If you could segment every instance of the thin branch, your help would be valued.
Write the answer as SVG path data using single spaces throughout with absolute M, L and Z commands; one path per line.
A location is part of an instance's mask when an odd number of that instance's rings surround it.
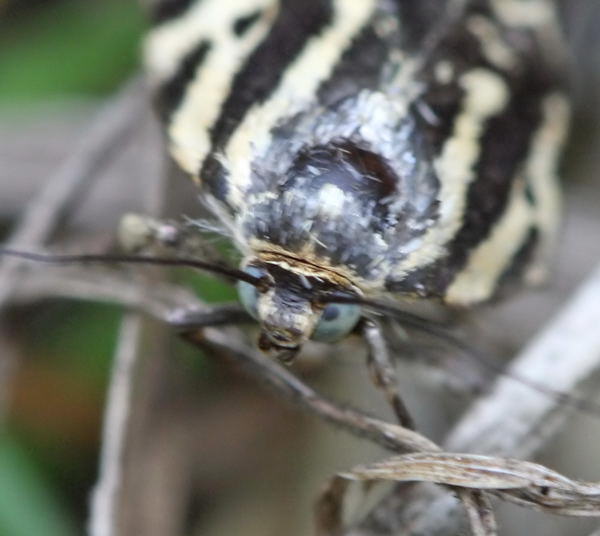
M 475 451 L 486 454 L 518 456 L 528 456 L 535 452 L 560 425 L 569 413 L 569 406 L 562 404 L 562 400 L 539 392 L 509 378 L 500 377 L 491 392 L 474 403 L 448 436 L 444 444 L 448 450 Z M 576 396 L 582 385 L 596 374 L 600 368 L 600 332 L 597 325 L 600 314 L 600 265 L 578 289 L 564 307 L 522 351 L 509 367 L 508 373 L 515 376 L 540 381 L 550 390 Z
M 349 407 L 343 407 L 331 402 L 319 394 L 278 363 L 264 355 L 252 349 L 228 333 L 208 327 L 200 333 L 196 332 L 188 336 L 189 340 L 200 345 L 206 344 L 219 350 L 219 353 L 229 358 L 247 373 L 264 383 L 282 397 L 293 402 L 303 409 L 345 429 L 356 436 L 369 439 L 387 449 L 402 452 L 421 450 L 429 451 L 439 449 L 436 445 L 422 435 L 397 425 L 391 424 Z
M 54 232 L 64 216 L 81 196 L 102 167 L 108 162 L 113 153 L 122 150 L 123 142 L 131 133 L 145 106 L 145 99 L 140 97 L 141 81 L 136 79 L 126 85 L 124 89 L 110 101 L 93 122 L 89 131 L 63 165 L 49 177 L 44 188 L 32 199 L 5 245 L 7 247 L 29 248 L 42 245 Z M 18 269 L 22 262 L 14 259 L 4 259 L 0 269 L 0 310 L 4 307 L 10 297 Z
M 408 452 L 417 451 L 434 452 L 440 450 L 437 445 L 418 433 L 404 427 L 389 424 L 347 407 L 342 407 L 327 400 L 286 370 L 279 364 L 263 355 L 235 342 L 232 337 L 214 329 L 205 329 L 200 336 L 197 331 L 189 337 L 192 341 L 201 344 L 205 341 L 218 348 L 222 355 L 231 356 L 239 366 L 262 382 L 267 384 L 281 395 L 306 410 L 360 437 L 367 437 L 388 449 Z M 464 489 L 457 489 L 457 493 L 466 511 L 473 536 L 496 536 L 495 521 L 489 501 L 482 492 Z M 326 492 L 324 502 L 326 506 L 320 505 L 318 510 L 327 510 L 336 499 L 341 503 L 342 497 Z M 324 526 L 317 526 L 317 534 L 328 534 Z M 327 524 L 341 521 L 326 514 Z M 337 533 L 337 526 L 331 533 Z M 194 339 L 194 335 L 199 335 L 199 339 Z M 332 484 L 335 488 L 335 477 Z M 321 521 L 318 515 L 317 524 Z M 341 493 L 345 488 L 340 488 Z
M 94 492 L 89 519 L 90 536 L 117 536 L 128 533 L 128 525 L 134 499 L 124 491 L 127 476 L 126 463 L 126 452 L 131 449 L 132 435 L 129 424 L 130 419 L 134 419 L 133 403 L 136 374 L 143 350 L 142 339 L 148 320 L 138 312 L 126 314 L 122 322 L 118 349 L 114 356 L 113 374 L 110 381 L 107 402 L 105 408 L 105 423 L 102 436 L 99 476 Z M 152 149 L 158 146 L 156 136 L 157 130 L 153 124 L 143 129 L 144 136 L 142 145 L 149 157 L 140 159 L 141 166 L 138 172 L 147 178 L 143 204 L 149 213 L 156 214 L 161 211 L 166 177 L 163 153 Z M 153 279 L 151 286 L 147 279 L 141 293 L 146 294 L 157 278 L 164 274 L 157 270 L 148 269 L 143 272 Z
M 16 304 L 27 304 L 50 297 L 104 302 L 120 305 L 126 308 L 142 312 L 169 324 L 171 319 L 183 316 L 183 312 L 200 314 L 207 308 L 191 290 L 181 286 L 164 282 L 156 282 L 151 285 L 133 276 L 130 272 L 93 267 L 57 267 L 53 269 L 37 267 L 26 272 L 16 285 L 11 303 Z
M 103 165 L 108 161 L 111 154 L 122 149 L 123 141 L 130 133 L 143 109 L 144 98 L 140 98 L 140 80 L 136 79 L 128 84 L 119 94 L 110 101 L 92 124 L 90 131 L 83 139 L 63 165 L 47 180 L 46 184 L 30 202 L 5 245 L 9 247 L 33 247 L 43 245 L 55 231 L 64 217 L 88 187 Z M 0 312 L 4 309 L 8 303 L 18 280 L 22 261 L 15 259 L 2 259 L 0 266 Z M 7 363 L 12 358 L 6 354 L 0 376 L 0 392 L 7 394 L 11 381 L 11 372 L 15 370 L 15 363 Z M 0 340 L 7 337 L 1 333 L 4 329 L 0 322 Z M 0 417 L 4 411 L 0 405 Z
M 92 494 L 90 521 L 88 529 L 90 536 L 112 536 L 118 533 L 118 508 L 123 476 L 123 460 L 131 403 L 141 326 L 141 317 L 136 313 L 127 314 L 122 323 L 119 338 L 119 345 L 115 354 L 106 405 L 102 437 L 103 437 L 100 459 L 99 479 Z

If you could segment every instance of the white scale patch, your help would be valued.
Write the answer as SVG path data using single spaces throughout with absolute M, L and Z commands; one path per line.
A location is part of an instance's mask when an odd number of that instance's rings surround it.
M 462 75 L 459 81 L 465 92 L 462 112 L 455 121 L 453 133 L 444 145 L 440 156 L 434 163 L 437 174 L 440 180 L 440 212 L 438 221 L 427 231 L 423 237 L 411 243 L 413 250 L 404 261 L 398 264 L 393 271 L 393 278 L 398 279 L 412 270 L 426 265 L 440 258 L 446 253 L 445 246 L 455 235 L 462 225 L 468 187 L 475 178 L 474 167 L 479 158 L 481 147 L 479 142 L 487 120 L 502 111 L 508 102 L 509 90 L 506 83 L 499 75 L 484 69 L 475 69 Z
M 454 75 L 454 67 L 450 61 L 445 60 L 441 60 L 435 65 L 434 74 L 435 78 L 437 82 L 444 85 L 448 84 L 453 81 Z
M 252 107 L 226 147 L 224 161 L 230 173 L 230 190 L 228 201 L 232 206 L 240 208 L 244 206 L 244 194 L 251 180 L 251 170 L 250 165 L 253 159 L 264 154 L 271 142 L 270 130 L 285 117 L 289 117 L 305 108 L 314 100 L 315 92 L 322 82 L 328 78 L 343 53 L 348 47 L 357 33 L 371 16 L 376 6 L 376 0 L 362 0 L 358 2 L 343 0 L 336 0 L 333 5 L 334 11 L 333 23 L 319 35 L 309 39 L 301 55 L 287 69 L 278 87 L 266 103 Z
M 332 219 L 338 218 L 342 214 L 346 200 L 345 193 L 338 187 L 332 184 L 326 184 L 318 191 L 317 200 L 319 207 L 319 211 L 322 216 L 331 218 Z

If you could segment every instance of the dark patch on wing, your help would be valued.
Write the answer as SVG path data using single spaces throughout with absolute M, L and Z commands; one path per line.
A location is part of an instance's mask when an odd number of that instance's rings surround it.
M 372 26 L 367 26 L 355 39 L 351 45 L 344 53 L 329 79 L 322 84 L 317 93 L 319 102 L 326 106 L 354 94 L 363 89 L 378 89 L 382 68 L 389 53 L 390 47 L 385 40 L 379 37 Z
M 432 149 L 434 154 L 439 154 L 445 142 L 451 134 L 454 128 L 454 122 L 462 107 L 464 94 L 463 88 L 458 84 L 462 74 L 476 66 L 487 66 L 486 62 L 482 55 L 479 42 L 461 27 L 456 27 L 441 41 L 419 74 L 419 80 L 425 89 L 418 101 L 413 104 L 413 111 L 416 117 L 421 117 L 420 127 L 427 142 Z M 453 78 L 446 83 L 439 81 L 436 76 L 436 67 L 441 62 L 447 62 L 453 68 Z M 420 107 L 427 107 L 427 112 L 436 119 L 432 121 L 425 117 Z
M 194 77 L 198 69 L 204 61 L 211 48 L 210 41 L 203 40 L 184 57 L 174 75 L 158 89 L 156 99 L 159 112 L 163 120 L 167 121 L 179 105 L 185 93 L 188 84 Z
M 241 37 L 260 19 L 262 12 L 258 10 L 250 14 L 237 18 L 234 22 L 232 28 L 233 31 L 236 36 Z
M 355 145 L 345 139 L 322 146 L 312 147 L 299 155 L 288 172 L 287 178 L 279 187 L 279 195 L 283 196 L 286 191 L 294 190 L 299 197 L 317 196 L 320 190 L 327 185 L 333 185 L 354 199 L 357 204 L 362 206 L 362 213 L 355 216 L 368 217 L 372 230 L 379 232 L 390 225 L 388 216 L 389 206 L 382 200 L 400 196 L 399 187 L 399 179 L 388 163 L 379 155 Z
M 398 13 L 403 43 L 403 48 L 412 52 L 419 51 L 428 35 L 438 26 L 443 23 L 447 5 L 449 4 L 448 0 L 395 0 L 394 3 Z
M 500 277 L 498 283 L 498 294 L 494 297 L 500 297 L 510 293 L 517 285 L 524 276 L 526 269 L 529 265 L 533 257 L 539 243 L 540 235 L 539 230 L 532 226 L 529 231 L 526 238 L 521 246 L 512 259 L 509 265 Z
M 152 25 L 158 25 L 181 16 L 189 9 L 192 4 L 200 2 L 202 0 L 159 0 L 150 10 L 150 20 Z
M 226 199 L 229 192 L 229 187 L 227 179 L 228 175 L 228 172 L 214 154 L 211 154 L 205 161 L 200 178 L 205 188 L 220 202 L 226 203 Z

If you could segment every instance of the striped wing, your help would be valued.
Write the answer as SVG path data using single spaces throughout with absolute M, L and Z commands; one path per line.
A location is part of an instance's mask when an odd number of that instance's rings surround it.
M 449 303 L 467 305 L 488 299 L 516 276 L 524 276 L 533 283 L 542 280 L 556 234 L 559 212 L 559 189 L 556 171 L 568 123 L 569 107 L 563 92 L 564 78 L 564 53 L 551 2 L 498 1 L 474 2 L 458 23 L 448 28 L 429 55 L 419 76 L 426 86 L 416 105 L 425 107 L 431 125 L 423 127 L 434 150 L 434 166 L 440 181 L 438 218 L 416 242 L 414 251 L 396 262 L 386 285 L 390 291 L 415 293 L 421 296 L 439 296 Z
M 451 303 L 468 304 L 491 298 L 507 275 L 538 264 L 530 262 L 545 248 L 554 231 L 558 208 L 555 166 L 566 123 L 567 107 L 560 93 L 552 7 L 546 0 L 484 0 L 468 2 L 457 0 L 280 0 L 174 0 L 160 4 L 146 47 L 147 63 L 166 127 L 172 156 L 201 186 L 202 193 L 219 201 L 235 226 L 247 229 L 244 239 L 263 249 L 273 245 L 343 272 L 365 289 L 439 297 Z M 367 217 L 344 221 L 345 209 L 323 189 L 319 195 L 340 220 L 309 220 L 301 194 L 281 202 L 271 199 L 280 188 L 281 172 L 293 164 L 297 149 L 342 139 L 369 146 L 398 176 L 394 192 L 407 198 L 397 204 L 409 215 L 384 232 L 373 223 L 378 207 Z M 395 113 L 409 117 L 427 151 L 395 150 L 385 145 L 402 134 L 387 119 Z M 409 158 L 426 160 L 436 174 L 429 184 L 415 184 L 402 176 Z M 314 247 L 290 239 L 298 230 L 309 227 Z M 354 113 L 329 113 L 336 103 L 349 101 Z M 255 221 L 261 207 L 268 212 Z M 375 197 L 368 206 L 385 202 Z

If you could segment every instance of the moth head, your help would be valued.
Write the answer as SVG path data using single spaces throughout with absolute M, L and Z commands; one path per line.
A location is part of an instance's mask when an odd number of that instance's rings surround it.
M 336 290 L 335 285 L 316 277 L 304 275 L 291 268 L 285 268 L 273 263 L 267 263 L 254 259 L 247 264 L 244 271 L 264 283 L 256 285 L 243 281 L 238 282 L 238 292 L 242 303 L 250 315 L 257 319 L 261 327 L 259 346 L 262 350 L 273 353 L 282 361 L 291 362 L 305 342 L 310 339 L 326 342 L 334 342 L 347 336 L 355 327 L 361 316 L 361 309 L 360 305 L 328 302 L 326 297 Z

